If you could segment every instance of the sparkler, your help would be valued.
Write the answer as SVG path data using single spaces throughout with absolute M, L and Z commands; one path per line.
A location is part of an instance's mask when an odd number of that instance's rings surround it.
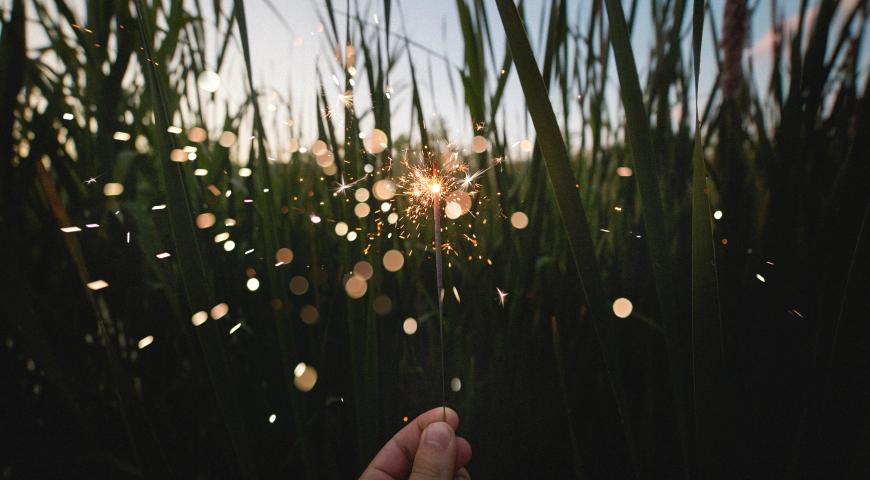
M 402 164 L 408 169 L 407 173 L 398 179 L 397 184 L 400 190 L 409 200 L 405 212 L 406 218 L 416 222 L 431 210 L 433 216 L 434 248 L 436 271 L 436 296 L 438 304 L 440 350 L 441 356 L 441 374 L 443 415 L 446 421 L 446 377 L 445 368 L 443 310 L 444 306 L 443 253 L 445 246 L 442 240 L 442 201 L 449 201 L 459 192 L 476 192 L 478 186 L 476 182 L 490 167 L 470 173 L 467 164 L 461 161 L 458 152 L 451 151 L 442 157 L 444 165 L 439 165 L 438 157 L 427 147 L 419 152 L 419 162 L 414 165 L 409 163 L 407 149 Z

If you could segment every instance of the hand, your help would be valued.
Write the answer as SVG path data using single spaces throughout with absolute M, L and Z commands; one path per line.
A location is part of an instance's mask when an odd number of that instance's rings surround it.
M 470 480 L 470 475 L 464 467 L 472 457 L 471 445 L 464 439 L 456 436 L 454 432 L 459 423 L 458 414 L 450 408 L 446 408 L 446 422 L 444 422 L 444 407 L 437 407 L 418 416 L 390 439 L 371 462 L 359 480 L 452 480 L 461 479 Z

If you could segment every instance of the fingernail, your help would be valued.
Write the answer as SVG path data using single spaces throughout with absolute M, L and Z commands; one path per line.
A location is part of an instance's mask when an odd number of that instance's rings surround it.
M 425 430 L 423 434 L 423 441 L 429 445 L 441 449 L 446 449 L 450 443 L 451 437 L 450 427 L 445 422 L 436 422 L 429 425 Z

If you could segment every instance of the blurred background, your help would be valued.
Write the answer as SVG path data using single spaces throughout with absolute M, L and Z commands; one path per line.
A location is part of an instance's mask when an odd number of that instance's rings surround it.
M 865 478 L 870 474 L 870 339 L 867 211 L 870 200 L 870 110 L 866 0 L 742 0 L 424 1 L 132 0 L 0 0 L 0 208 L 2 423 L 0 474 L 5 478 L 355 478 L 389 437 L 418 414 L 442 403 L 442 388 L 475 452 L 469 470 L 475 478 Z M 433 158 L 470 183 L 444 197 L 444 385 L 442 381 L 433 215 L 412 215 L 418 201 L 402 179 Z M 559 132 L 536 132 L 542 114 L 557 121 Z M 543 79 L 547 92 L 520 80 Z M 523 24 L 502 20 L 516 10 Z M 529 40 L 530 53 L 509 41 Z

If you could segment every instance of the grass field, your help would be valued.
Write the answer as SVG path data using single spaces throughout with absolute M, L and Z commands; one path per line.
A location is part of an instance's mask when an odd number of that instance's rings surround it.
M 10 477 L 350 478 L 359 474 L 377 450 L 408 418 L 441 403 L 442 384 L 433 218 L 407 216 L 416 199 L 401 188 L 402 158 L 452 149 L 469 173 L 482 171 L 464 207 L 445 204 L 444 341 L 448 405 L 458 411 L 475 456 L 468 468 L 476 478 L 863 478 L 870 472 L 870 359 L 868 213 L 870 202 L 870 78 L 863 68 L 868 1 L 802 0 L 795 29 L 774 22 L 769 78 L 758 79 L 746 42 L 749 18 L 777 3 L 728 0 L 720 11 L 699 0 L 657 0 L 648 19 L 638 17 L 638 1 L 532 2 L 457 0 L 454 7 L 462 33 L 465 61 L 449 74 L 467 112 L 466 132 L 478 145 L 448 145 L 447 130 L 422 108 L 422 65 L 433 62 L 401 29 L 394 2 L 377 3 L 381 25 L 368 22 L 358 6 L 316 1 L 344 93 L 336 100 L 331 76 L 318 71 L 317 88 L 276 99 L 255 83 L 245 6 L 257 1 L 211 2 L 12 0 L 4 4 L 0 56 L 0 257 L 3 267 L 3 423 L 3 473 Z M 511 78 L 518 81 L 529 116 L 530 139 L 508 137 L 505 109 Z M 222 102 L 210 84 L 233 54 L 241 58 L 243 102 Z M 295 117 L 290 97 L 317 98 L 318 116 Z M 716 77 L 712 91 L 698 103 L 698 72 Z M 649 23 L 654 44 L 631 43 L 639 22 Z M 529 9 L 542 9 L 540 26 L 522 22 Z M 271 109 L 287 112 L 294 124 L 278 126 Z M 410 106 L 410 117 L 393 114 L 399 101 Z M 27 44 L 35 36 L 46 39 L 47 49 Z

